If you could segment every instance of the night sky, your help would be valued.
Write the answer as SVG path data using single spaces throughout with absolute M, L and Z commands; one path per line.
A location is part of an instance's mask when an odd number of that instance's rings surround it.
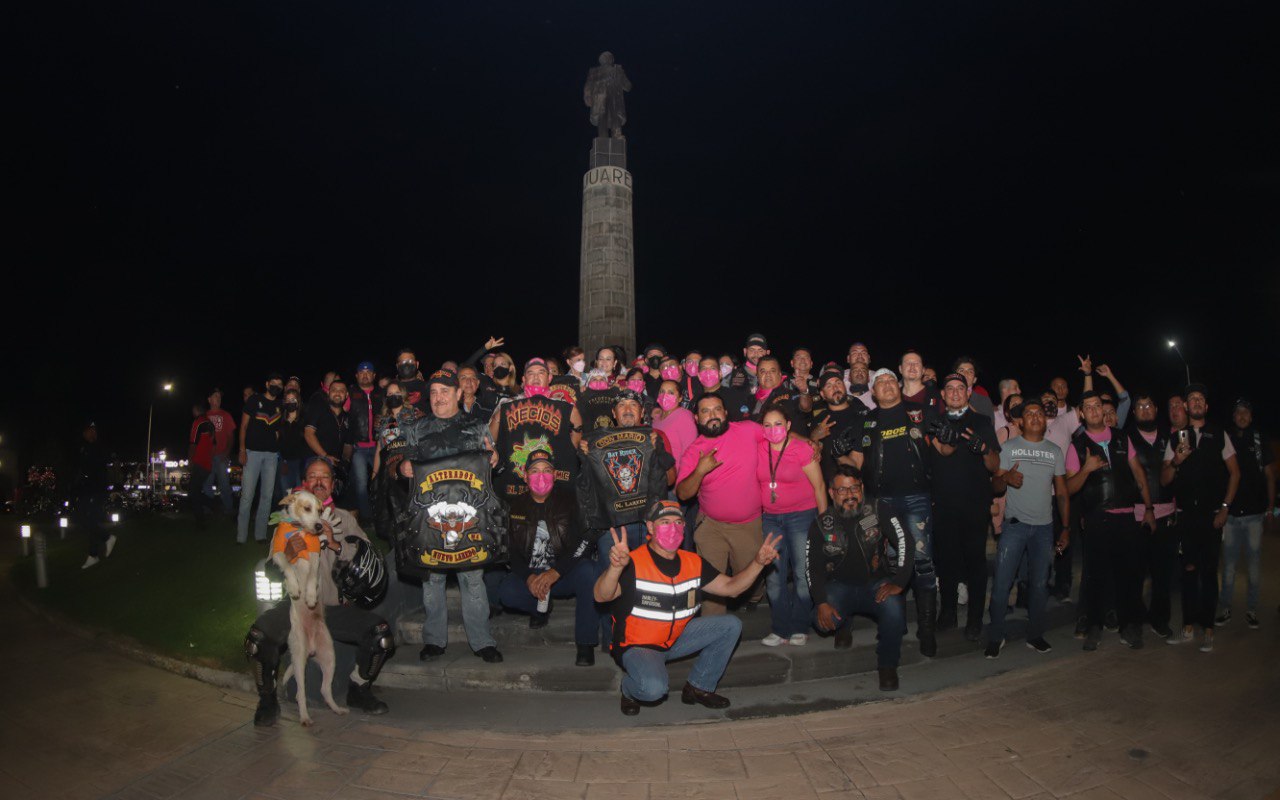
M 178 449 L 189 426 L 189 403 L 221 384 L 238 415 L 240 388 L 274 369 L 302 375 L 309 391 L 329 367 L 349 376 L 362 357 L 390 368 L 396 347 L 411 344 L 428 364 L 467 355 L 490 335 L 503 335 L 516 358 L 556 353 L 576 338 L 581 186 L 592 135 L 581 87 L 600 50 L 611 49 L 633 82 L 626 131 L 634 183 L 639 340 L 739 352 L 746 333 L 762 330 L 778 351 L 807 342 L 821 359 L 842 358 L 850 340 L 868 341 L 876 365 L 896 365 L 902 348 L 918 347 L 941 374 L 960 351 L 978 356 L 986 386 L 1011 373 L 1028 389 L 1074 369 L 1077 351 L 1110 363 L 1126 384 L 1165 390 L 1181 384 L 1182 365 L 1164 343 L 1176 337 L 1197 377 L 1212 381 L 1211 414 L 1239 393 L 1277 396 L 1275 315 L 1280 295 L 1280 86 L 1274 3 L 1062 4 L 742 3 L 183 3 L 29 3 L 6 10 L 12 93 L 3 173 L 10 198 L 6 292 L 16 345 L 0 429 L 28 460 L 74 442 L 78 423 L 92 416 L 113 450 L 141 458 L 148 402 L 172 379 L 178 396 L 157 401 L 157 441 Z M 1258 413 L 1273 428 L 1280 404 L 1269 402 Z

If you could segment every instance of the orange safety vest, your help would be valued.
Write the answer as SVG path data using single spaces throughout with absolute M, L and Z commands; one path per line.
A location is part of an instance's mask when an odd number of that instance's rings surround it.
M 645 646 L 653 649 L 668 650 L 676 641 L 688 623 L 700 609 L 697 594 L 701 585 L 702 561 L 696 554 L 677 550 L 680 566 L 677 576 L 671 577 L 660 571 L 648 546 L 643 545 L 630 553 L 636 576 L 634 604 L 623 621 L 615 617 L 615 627 L 624 629 L 617 643 L 622 649 L 634 646 Z
M 322 549 L 319 535 L 308 533 L 292 523 L 285 522 L 278 525 L 273 535 L 270 547 L 270 554 L 285 551 L 287 541 L 294 536 L 302 536 L 306 548 L 289 560 L 291 564 L 301 558 L 309 559 L 312 553 L 318 554 Z

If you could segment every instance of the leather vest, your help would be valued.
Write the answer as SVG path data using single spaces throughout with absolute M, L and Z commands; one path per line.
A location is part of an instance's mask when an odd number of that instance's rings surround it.
M 924 450 L 926 443 L 925 411 L 923 406 L 903 400 L 907 418 L 907 434 L 909 466 L 919 493 L 927 493 L 930 489 L 930 476 Z M 866 488 L 866 494 L 871 497 L 879 496 L 884 463 L 883 440 L 877 428 L 880 424 L 881 408 L 869 410 L 863 422 L 863 441 L 864 465 L 862 471 Z
M 425 461 L 482 449 L 488 430 L 484 423 L 460 411 L 452 417 L 443 419 L 429 416 L 418 417 L 406 423 L 401 414 L 398 428 L 403 443 L 395 449 L 414 461 Z
M 1104 451 L 1103 447 L 1089 438 L 1083 430 L 1073 436 L 1072 444 L 1082 465 L 1091 451 L 1109 464 L 1090 474 L 1079 494 L 1082 514 L 1086 514 L 1113 509 L 1129 508 L 1141 502 L 1141 495 L 1133 474 L 1127 463 L 1129 456 L 1129 436 L 1116 428 L 1110 428 L 1111 438 Z
M 1169 503 L 1174 501 L 1174 485 L 1162 486 L 1160 479 L 1165 453 L 1170 437 L 1168 431 L 1158 430 L 1154 441 L 1149 445 L 1140 431 L 1135 429 L 1129 436 L 1146 476 L 1152 504 Z
M 556 481 L 571 482 L 577 471 L 578 459 L 572 443 L 572 405 L 562 401 L 535 396 L 518 398 L 502 404 L 495 412 L 499 420 L 496 446 L 499 457 L 498 469 L 502 471 L 497 480 L 500 493 L 506 498 L 527 492 L 524 465 L 529 453 L 541 449 L 549 451 L 554 458 Z
M 676 641 L 688 623 L 700 609 L 698 594 L 701 585 L 702 561 L 696 554 L 677 550 L 681 568 L 675 577 L 668 576 L 659 570 L 648 545 L 643 545 L 630 553 L 636 576 L 634 603 L 628 614 L 621 619 L 615 616 L 613 652 L 619 654 L 632 646 L 642 646 L 659 650 L 668 650 Z
M 587 526 L 598 529 L 640 522 L 651 502 L 666 496 L 667 486 L 665 471 L 658 465 L 650 426 L 593 430 L 583 437 L 589 450 L 582 458 L 584 468 L 575 481 L 578 487 L 579 499 Z
M 473 451 L 415 463 L 411 499 L 405 512 L 400 518 L 395 538 L 395 553 L 398 572 L 417 577 L 424 577 L 437 570 L 461 570 L 481 567 L 506 560 L 507 551 L 507 510 L 493 491 L 488 452 Z
M 1224 430 L 1212 423 L 1207 422 L 1200 428 L 1188 427 L 1194 452 L 1179 466 L 1176 481 L 1178 508 L 1185 511 L 1216 512 L 1223 500 L 1229 476 L 1222 454 L 1225 436 Z
M 539 521 L 545 522 L 550 538 L 548 545 L 550 551 L 549 559 L 553 564 L 556 559 L 579 546 L 575 532 L 575 517 L 578 512 L 575 494 L 568 486 L 556 483 L 544 503 L 538 504 L 528 492 L 515 498 L 510 502 L 509 519 L 509 549 L 512 560 L 527 565 L 533 553 Z

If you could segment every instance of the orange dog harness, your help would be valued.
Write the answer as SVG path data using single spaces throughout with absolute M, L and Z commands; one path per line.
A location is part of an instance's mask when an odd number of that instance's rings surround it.
M 291 539 L 301 536 L 306 547 L 288 560 L 293 563 L 300 558 L 310 558 L 312 553 L 318 554 L 322 548 L 321 536 L 307 532 L 294 524 L 286 522 L 278 525 L 275 530 L 270 547 L 270 555 L 287 552 L 286 547 Z

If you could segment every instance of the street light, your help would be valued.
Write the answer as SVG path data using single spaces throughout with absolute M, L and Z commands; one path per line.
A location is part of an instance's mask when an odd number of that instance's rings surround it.
M 151 454 L 150 448 L 151 444 L 152 423 L 154 406 L 154 396 L 149 406 L 146 455 L 144 462 L 146 464 L 147 476 L 147 484 L 151 489 L 154 495 L 154 482 L 152 477 Z M 173 385 L 170 381 L 162 384 L 162 390 L 167 394 L 172 393 Z
M 1189 365 L 1179 348 L 1175 340 L 1170 339 L 1166 341 L 1169 348 L 1178 354 L 1184 365 L 1186 380 L 1186 385 L 1190 385 L 1191 381 Z

